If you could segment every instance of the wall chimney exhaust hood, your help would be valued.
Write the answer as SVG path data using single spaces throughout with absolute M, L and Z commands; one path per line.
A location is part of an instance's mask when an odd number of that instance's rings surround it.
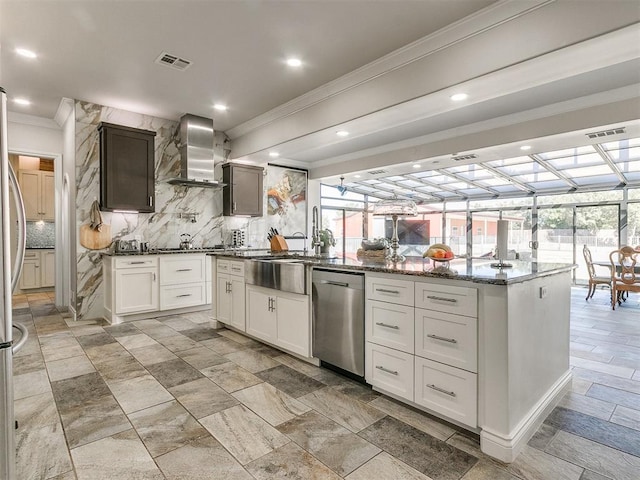
M 181 145 L 180 149 L 181 159 L 181 168 L 180 177 L 168 180 L 169 184 L 211 188 L 221 188 L 226 185 L 214 179 L 214 135 L 213 120 L 186 113 L 180 120 L 180 135 Z

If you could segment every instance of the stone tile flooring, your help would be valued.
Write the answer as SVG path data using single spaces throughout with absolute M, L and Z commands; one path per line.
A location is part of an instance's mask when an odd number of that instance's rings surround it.
M 73 322 L 56 311 L 49 293 L 14 296 L 14 317 L 29 328 L 30 340 L 14 359 L 15 415 L 20 425 L 17 436 L 19 480 L 180 479 L 313 479 L 552 480 L 640 479 L 640 296 L 635 294 L 615 312 L 609 308 L 607 291 L 599 291 L 586 303 L 584 287 L 572 289 L 571 362 L 574 376 L 572 390 L 549 416 L 514 463 L 506 465 L 481 454 L 477 436 L 394 401 L 327 370 L 309 364 L 226 329 L 211 330 L 206 313 L 151 319 L 115 326 L 94 322 Z

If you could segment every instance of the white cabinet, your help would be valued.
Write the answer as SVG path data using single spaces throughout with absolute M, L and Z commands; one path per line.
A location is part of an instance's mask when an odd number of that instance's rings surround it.
M 19 286 L 21 290 L 49 287 L 55 286 L 55 251 L 52 249 L 39 250 L 33 249 L 27 249 L 25 252 L 25 257 L 23 265 L 23 271 L 20 279 Z
M 217 319 L 219 321 L 232 326 L 242 331 L 245 331 L 245 295 L 244 272 L 244 261 L 222 260 L 217 260 L 216 265 L 217 274 L 216 277 L 217 299 L 216 305 Z
M 310 357 L 310 332 L 309 296 L 285 292 L 247 284 L 246 289 L 247 301 L 246 332 L 258 338 L 290 352 L 306 357 Z
M 153 311 L 157 310 L 159 305 L 158 292 L 158 256 L 152 256 L 139 257 L 134 256 L 113 259 L 113 270 L 109 272 L 109 275 L 105 275 L 105 283 L 110 283 L 105 292 L 105 307 L 116 315 L 123 315 Z M 111 267 L 110 262 L 111 257 L 105 257 L 105 265 Z
M 53 172 L 36 170 L 21 170 L 19 173 L 19 181 L 25 205 L 25 209 L 26 219 L 32 221 L 44 220 L 49 221 L 54 221 L 55 213 L 55 178 Z
M 367 275 L 365 378 L 375 388 L 473 428 L 477 427 L 477 385 L 478 357 L 477 289 L 453 285 L 373 276 Z
M 160 284 L 160 294 L 159 306 L 161 311 L 206 304 L 206 256 L 202 254 L 173 254 L 160 257 L 159 262 Z

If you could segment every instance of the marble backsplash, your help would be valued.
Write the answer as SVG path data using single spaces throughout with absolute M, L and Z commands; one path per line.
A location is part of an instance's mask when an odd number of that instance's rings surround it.
M 113 239 L 128 239 L 137 237 L 155 247 L 178 247 L 180 234 L 187 233 L 191 235 L 195 246 L 211 246 L 229 242 L 230 229 L 240 228 L 245 230 L 247 243 L 257 247 L 267 247 L 264 218 L 222 217 L 222 191 L 217 189 L 190 187 L 167 184 L 166 180 L 179 175 L 180 166 L 179 141 L 179 126 L 177 122 L 80 101 L 76 101 L 76 204 L 77 232 L 81 225 L 88 223 L 90 208 L 93 201 L 99 199 L 100 183 L 98 124 L 104 122 L 155 131 L 156 212 L 148 214 L 130 214 L 102 212 L 104 223 L 111 225 Z M 102 266 L 101 251 L 89 250 L 77 244 L 77 289 L 76 312 L 79 319 L 102 317 L 103 307 Z M 225 150 L 224 134 L 216 132 L 214 157 L 217 164 L 223 162 Z M 182 214 L 193 214 L 197 216 L 195 223 Z M 221 178 L 221 170 L 215 173 Z
M 39 222 L 26 221 L 26 248 L 55 248 L 55 222 L 47 222 L 37 221 Z

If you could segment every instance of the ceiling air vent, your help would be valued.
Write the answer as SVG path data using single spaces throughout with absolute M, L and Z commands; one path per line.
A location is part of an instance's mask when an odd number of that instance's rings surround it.
M 589 133 L 585 134 L 588 138 L 592 139 L 625 133 L 625 127 L 619 127 L 621 128 L 616 128 L 612 129 Z
M 377 175 L 381 174 L 386 173 L 386 170 L 381 169 L 377 170 L 374 170 L 366 172 L 372 175 Z
M 479 157 L 475 154 L 470 154 L 466 155 L 463 155 L 451 157 L 453 161 L 457 161 L 470 160 L 478 158 Z
M 168 66 L 175 69 L 182 71 L 186 70 L 193 63 L 190 61 L 171 54 L 166 52 L 162 52 L 159 57 L 154 62 L 163 65 Z

